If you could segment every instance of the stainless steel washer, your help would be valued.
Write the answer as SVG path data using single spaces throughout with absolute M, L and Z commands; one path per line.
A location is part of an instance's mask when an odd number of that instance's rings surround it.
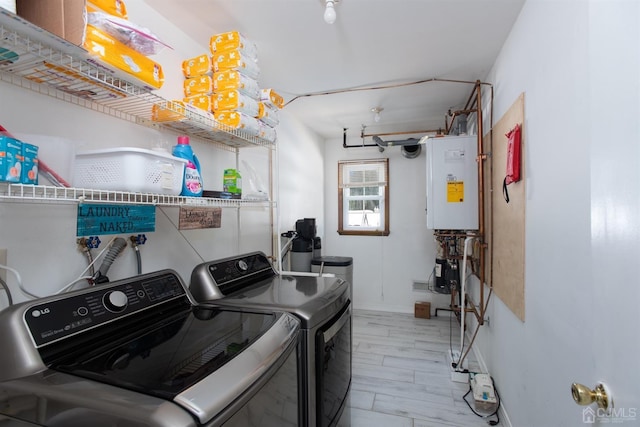
M 283 276 L 277 274 L 263 252 L 254 252 L 246 254 L 200 264 L 192 272 L 190 292 L 199 303 L 216 307 L 277 310 L 294 314 L 301 322 L 301 343 L 299 364 L 301 397 L 304 425 L 312 427 L 335 426 L 342 418 L 342 425 L 349 425 L 348 403 L 351 380 L 351 306 L 348 283 L 339 278 Z
M 6 350 L 0 353 L 0 426 L 109 427 L 286 426 L 300 425 L 297 377 L 297 346 L 301 322 L 294 316 L 281 312 L 195 306 L 179 276 L 170 269 L 96 287 L 16 305 L 0 312 L 0 341 Z

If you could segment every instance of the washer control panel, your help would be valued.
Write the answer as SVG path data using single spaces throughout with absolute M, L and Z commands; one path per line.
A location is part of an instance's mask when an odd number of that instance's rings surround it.
M 24 313 L 24 320 L 37 348 L 82 332 L 150 308 L 174 299 L 182 298 L 185 304 L 189 304 L 183 284 L 175 272 L 165 271 L 139 276 L 105 285 L 100 285 L 84 291 L 75 292 L 71 295 L 62 295 L 57 299 L 48 299 L 28 307 Z
M 222 292 L 226 294 L 225 290 L 225 286 L 238 281 L 248 276 L 254 276 L 261 273 L 268 273 L 270 276 L 275 274 L 269 261 L 263 253 L 253 253 L 234 258 L 229 258 L 209 263 L 208 268 L 209 273 Z

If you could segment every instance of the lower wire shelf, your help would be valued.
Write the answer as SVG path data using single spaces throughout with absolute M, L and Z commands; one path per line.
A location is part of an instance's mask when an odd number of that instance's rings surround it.
M 52 186 L 0 183 L 0 201 L 28 202 L 33 203 L 64 203 L 75 204 L 87 202 L 94 203 L 110 203 L 163 206 L 173 207 L 188 206 L 211 207 L 271 207 L 275 202 L 266 200 L 226 199 L 177 196 L 147 193 L 133 193 L 121 191 L 101 190 Z

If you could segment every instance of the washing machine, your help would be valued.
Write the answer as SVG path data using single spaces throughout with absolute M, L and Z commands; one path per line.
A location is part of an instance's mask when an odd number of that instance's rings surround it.
M 297 377 L 300 321 L 290 313 L 236 308 L 197 307 L 182 280 L 173 270 L 163 270 L 107 284 L 14 305 L 0 312 L 0 341 L 4 350 L 0 354 L 0 426 L 15 427 L 40 426 L 57 427 L 196 427 L 297 426 L 302 425 Z
M 351 342 L 352 338 L 351 305 L 348 283 L 341 278 L 304 276 L 278 275 L 263 252 L 253 252 L 219 260 L 202 263 L 193 270 L 189 289 L 195 300 L 201 305 L 216 307 L 284 311 L 297 317 L 301 323 L 300 347 L 298 364 L 300 397 L 303 414 L 303 425 L 311 427 L 326 427 L 339 425 L 349 425 L 349 396 L 352 372 Z

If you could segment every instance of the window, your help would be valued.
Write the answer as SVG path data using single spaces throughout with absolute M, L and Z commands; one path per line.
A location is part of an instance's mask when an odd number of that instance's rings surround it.
M 342 235 L 389 235 L 388 159 L 375 160 L 343 161 L 338 162 L 338 194 L 339 226 L 338 233 Z

